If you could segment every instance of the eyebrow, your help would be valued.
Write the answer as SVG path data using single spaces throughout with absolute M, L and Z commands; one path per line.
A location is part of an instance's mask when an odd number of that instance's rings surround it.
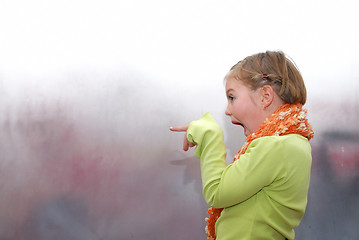
M 227 90 L 226 92 L 227 96 L 231 90 L 232 91 L 235 90 L 231 88 Z

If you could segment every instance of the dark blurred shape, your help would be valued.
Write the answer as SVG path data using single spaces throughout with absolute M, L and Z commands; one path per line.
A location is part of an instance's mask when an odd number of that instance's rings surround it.
M 323 172 L 321 173 L 328 175 L 325 177 L 331 178 L 335 181 L 344 182 L 350 185 L 358 181 L 359 175 L 359 133 L 354 132 L 342 131 L 327 131 L 321 134 L 321 140 L 316 154 L 318 163 L 320 168 Z M 353 189 L 354 191 L 358 191 L 357 189 Z
M 183 182 L 185 185 L 194 182 L 196 187 L 198 191 L 198 193 L 201 193 L 202 189 L 201 184 L 201 179 L 200 170 L 199 159 L 195 157 L 190 157 L 185 159 L 177 160 L 172 160 L 171 159 L 170 164 L 176 166 L 181 166 L 185 167 L 183 178 Z
M 359 219 L 359 133 L 352 131 L 324 131 L 313 145 L 313 161 L 312 176 L 307 209 L 306 213 L 302 222 L 296 232 L 298 240 L 313 239 L 328 239 L 332 240 L 343 239 L 354 240 L 358 239 L 358 230 L 357 226 Z
M 31 240 L 47 240 L 51 239 L 56 240 L 61 240 L 65 239 L 70 240 L 93 240 L 98 239 L 92 232 L 89 225 L 87 209 L 84 202 L 78 199 L 72 199 L 68 196 L 61 196 L 45 204 L 40 204 L 34 208 L 31 214 L 25 223 L 22 236 L 26 236 L 26 239 Z

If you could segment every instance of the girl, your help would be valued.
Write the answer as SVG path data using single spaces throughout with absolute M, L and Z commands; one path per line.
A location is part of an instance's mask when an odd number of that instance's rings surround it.
M 209 216 L 206 229 L 207 239 L 228 240 L 243 239 L 294 239 L 294 228 L 298 226 L 305 212 L 310 177 L 311 159 L 311 148 L 308 141 L 313 137 L 313 131 L 306 118 L 306 110 L 301 109 L 306 101 L 306 90 L 301 74 L 294 64 L 280 51 L 268 51 L 247 57 L 232 67 L 225 78 L 225 87 L 228 104 L 225 114 L 231 118 L 232 123 L 243 127 L 246 141 L 235 157 L 232 164 L 225 166 L 226 154 L 222 130 L 208 112 L 201 119 L 184 126 L 170 127 L 171 131 L 186 132 L 183 148 L 186 152 L 191 147 L 196 146 L 194 153 L 200 159 L 203 190 L 203 194 L 206 201 L 212 208 L 208 209 Z

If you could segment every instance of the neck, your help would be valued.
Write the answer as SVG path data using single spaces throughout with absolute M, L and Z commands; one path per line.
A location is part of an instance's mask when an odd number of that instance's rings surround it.
M 266 119 L 270 118 L 275 111 L 285 104 L 279 97 L 275 97 L 271 103 L 263 109 L 264 122 Z

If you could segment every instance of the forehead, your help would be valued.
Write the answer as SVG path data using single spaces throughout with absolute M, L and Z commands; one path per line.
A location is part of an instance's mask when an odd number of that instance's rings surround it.
M 238 69 L 233 69 L 229 71 L 226 75 L 224 79 L 225 83 L 233 81 L 240 82 L 241 84 L 245 83 L 244 79 L 242 77 L 241 71 Z
M 233 77 L 229 76 L 228 75 L 225 79 L 225 87 L 226 93 L 232 90 L 233 91 L 239 90 L 246 87 L 242 81 Z

